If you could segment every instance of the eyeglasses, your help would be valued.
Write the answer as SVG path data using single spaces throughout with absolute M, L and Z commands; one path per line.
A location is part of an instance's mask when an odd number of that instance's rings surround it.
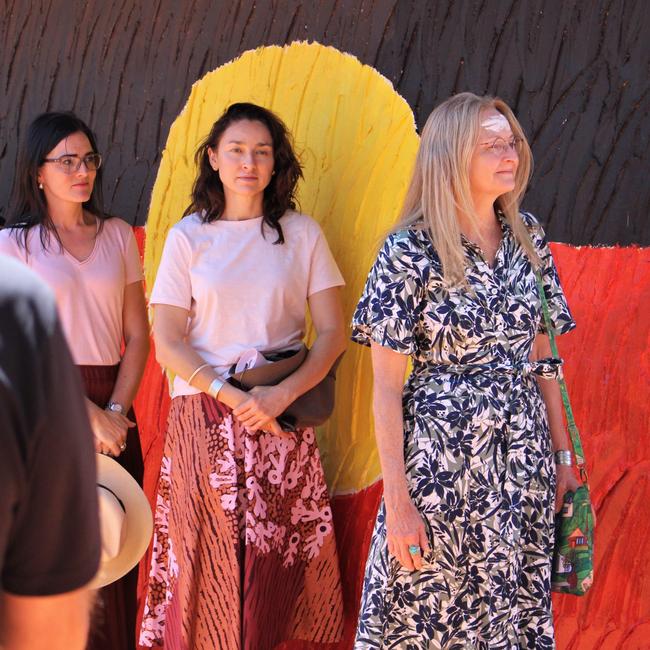
M 498 137 L 494 141 L 486 143 L 480 143 L 480 146 L 484 148 L 485 151 L 497 156 L 503 156 L 511 150 L 518 155 L 522 152 L 524 139 L 515 135 L 510 141 L 507 141 L 502 138 Z
M 101 167 L 102 157 L 99 153 L 92 153 L 80 158 L 75 154 L 69 154 L 63 155 L 57 158 L 47 158 L 43 159 L 43 163 L 55 163 L 58 169 L 64 173 L 69 175 L 78 172 L 83 162 L 87 171 L 91 172 L 97 170 Z

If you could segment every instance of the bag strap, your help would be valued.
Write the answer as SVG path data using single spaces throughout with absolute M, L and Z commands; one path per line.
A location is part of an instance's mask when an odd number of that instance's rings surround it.
M 588 480 L 583 448 L 581 442 L 579 432 L 574 417 L 563 373 L 560 373 L 558 379 L 559 386 L 566 415 L 567 423 L 576 461 L 576 465 L 578 469 L 582 480 L 586 484 Z M 551 322 L 548 304 L 540 274 L 537 270 L 535 274 L 538 291 L 541 301 L 544 320 L 546 329 L 549 339 L 552 353 L 555 358 L 560 359 L 555 336 L 554 329 Z

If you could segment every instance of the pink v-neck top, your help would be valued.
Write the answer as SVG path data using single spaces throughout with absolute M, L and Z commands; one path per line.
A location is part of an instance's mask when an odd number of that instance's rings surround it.
M 120 361 L 123 338 L 123 318 L 124 292 L 126 285 L 142 281 L 143 274 L 136 242 L 131 227 L 120 218 L 111 218 L 105 221 L 96 238 L 93 250 L 85 260 L 80 261 L 63 249 L 51 235 L 47 250 L 43 248 L 40 237 L 40 226 L 30 228 L 26 250 L 22 245 L 22 234 L 16 239 L 16 230 L 9 228 L 0 230 L 0 252 L 18 259 L 25 263 L 41 277 L 54 291 L 61 321 L 75 363 L 79 365 L 114 365 Z
M 189 215 L 173 226 L 168 234 L 149 304 L 161 304 L 180 307 L 188 311 L 187 341 L 220 374 L 224 375 L 246 350 L 253 348 L 263 353 L 289 349 L 298 345 L 304 336 L 307 299 L 316 292 L 345 284 L 320 226 L 308 216 L 289 211 L 280 220 L 285 240 L 284 244 L 274 244 L 277 238 L 276 231 L 265 228 L 265 238 L 261 231 L 262 217 L 241 221 L 217 221 L 205 224 L 198 214 Z M 199 393 L 179 376 L 174 379 L 173 396 Z

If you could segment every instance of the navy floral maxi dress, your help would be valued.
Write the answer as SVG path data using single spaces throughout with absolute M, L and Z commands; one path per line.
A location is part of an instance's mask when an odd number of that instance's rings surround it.
M 380 505 L 367 562 L 355 648 L 444 649 L 478 649 L 551 648 L 555 647 L 550 594 L 550 569 L 553 540 L 555 468 L 546 411 L 536 377 L 555 378 L 560 371 L 560 361 L 528 361 L 535 335 L 545 329 L 533 269 L 503 217 L 499 215 L 504 237 L 491 269 L 475 246 L 463 240 L 468 266 L 466 276 L 471 290 L 447 287 L 442 278 L 440 262 L 424 230 L 406 229 L 390 235 L 378 255 L 353 318 L 353 341 L 366 345 L 375 342 L 412 357 L 413 368 L 403 391 L 404 445 L 405 465 L 412 499 L 423 517 L 432 548 L 420 572 L 405 571 L 387 551 L 384 503 Z M 544 233 L 533 216 L 521 214 L 543 261 L 542 276 L 554 329 L 561 334 L 575 327 L 565 299 Z

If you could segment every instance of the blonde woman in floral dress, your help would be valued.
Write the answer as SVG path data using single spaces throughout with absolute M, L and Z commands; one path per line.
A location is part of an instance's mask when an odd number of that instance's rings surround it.
M 501 100 L 464 93 L 449 99 L 433 111 L 425 126 L 414 173 L 399 226 L 388 236 L 373 267 L 354 317 L 354 340 L 371 347 L 374 372 L 374 407 L 376 434 L 384 481 L 384 497 L 375 526 L 366 569 L 355 648 L 456 649 L 554 648 L 550 587 L 553 516 L 566 490 L 578 486 L 570 465 L 566 465 L 569 442 L 563 423 L 558 377 L 559 361 L 551 359 L 534 272 L 540 271 L 556 333 L 565 333 L 574 327 L 544 233 L 534 216 L 518 210 L 531 170 L 531 152 L 512 110 Z M 413 361 L 412 373 L 403 385 L 409 355 Z

